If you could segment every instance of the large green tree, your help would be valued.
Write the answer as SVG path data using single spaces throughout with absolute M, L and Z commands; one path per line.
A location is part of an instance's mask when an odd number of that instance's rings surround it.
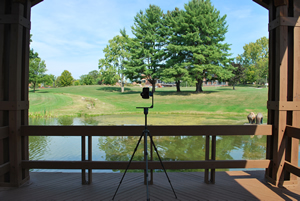
M 167 35 L 165 35 L 167 43 L 166 44 L 167 53 L 166 58 L 167 58 L 166 65 L 162 72 L 162 80 L 166 82 L 175 82 L 176 84 L 177 92 L 180 92 L 180 85 L 181 81 L 190 81 L 189 71 L 185 62 L 186 60 L 187 52 L 181 47 L 184 41 L 182 36 L 185 34 L 185 30 L 181 23 L 184 22 L 183 15 L 183 11 L 175 7 L 175 10 L 164 15 L 163 22 L 164 26 L 162 28 L 163 32 Z
M 70 72 L 66 70 L 64 70 L 61 75 L 60 78 L 60 86 L 64 87 L 65 86 L 71 86 L 73 83 L 74 78 L 72 76 Z
M 121 35 L 122 36 L 118 35 L 113 38 L 113 39 L 109 40 L 109 43 L 103 51 L 105 54 L 105 58 L 99 60 L 99 69 L 110 69 L 115 68 L 121 79 L 121 92 L 124 92 L 124 77 L 125 79 L 124 72 L 124 61 L 128 60 L 130 56 L 129 53 L 128 48 L 126 48 L 127 43 L 128 39 L 129 39 L 127 34 L 126 33 L 125 29 L 124 29 L 120 31 Z
M 152 89 L 154 93 L 155 89 L 155 85 L 157 81 L 161 76 L 161 72 L 165 65 L 164 61 L 165 59 L 165 46 L 166 40 L 163 33 L 161 28 L 163 25 L 163 12 L 159 7 L 154 5 L 150 5 L 145 11 L 146 12 L 140 11 L 134 18 L 134 26 L 132 26 L 132 32 L 135 37 L 133 39 L 127 40 L 128 46 L 128 50 L 130 50 L 130 60 L 125 62 L 125 68 L 124 72 L 128 78 L 132 81 L 140 81 L 144 78 L 148 80 L 152 85 Z
M 268 74 L 268 67 L 269 49 L 268 45 L 269 43 L 268 38 L 264 37 L 263 37 L 255 41 L 248 44 L 247 44 L 243 47 L 244 51 L 242 55 L 238 55 L 237 60 L 245 69 L 245 74 L 246 78 L 245 82 L 252 83 L 256 82 L 258 84 L 262 84 L 266 82 L 266 78 Z
M 40 83 L 44 82 L 45 80 L 45 72 L 47 71 L 45 61 L 40 59 L 41 58 L 37 57 L 29 60 L 29 83 L 31 83 L 33 87 L 35 93 L 36 86 Z
M 225 35 L 227 32 L 226 15 L 220 17 L 220 12 L 212 5 L 210 0 L 192 0 L 184 6 L 185 10 L 182 14 L 182 18 L 180 24 L 181 28 L 185 32 L 181 34 L 182 40 L 181 44 L 176 45 L 177 51 L 185 52 L 185 65 L 188 67 L 191 78 L 196 81 L 196 92 L 202 92 L 203 79 L 210 79 L 215 76 L 219 79 L 229 79 L 232 75 L 232 70 L 229 57 L 231 55 L 228 53 L 230 44 L 225 43 Z

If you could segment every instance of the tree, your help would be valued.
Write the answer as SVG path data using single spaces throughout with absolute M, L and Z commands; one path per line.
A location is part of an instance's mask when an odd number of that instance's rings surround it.
M 60 80 L 61 76 L 58 76 L 55 81 L 55 86 L 57 87 L 61 87 L 61 78 Z
M 121 36 L 117 35 L 111 40 L 109 40 L 109 43 L 103 51 L 105 54 L 105 59 L 103 59 L 99 60 L 99 69 L 108 67 L 109 68 L 114 67 L 117 71 L 121 80 L 121 92 L 124 92 L 124 72 L 123 74 L 124 68 L 124 61 L 129 59 L 129 52 L 127 48 L 126 47 L 126 43 L 128 38 L 128 34 L 127 36 L 126 33 L 125 29 L 121 30 L 120 29 Z
M 94 84 L 92 85 L 97 84 L 97 78 L 98 80 L 100 73 L 99 75 L 99 71 L 95 70 L 91 71 L 88 73 L 88 77 L 89 75 L 92 79 L 92 84 Z
M 166 66 L 162 72 L 162 80 L 166 82 L 171 82 L 175 81 L 177 90 L 177 92 L 180 92 L 180 85 L 181 81 L 190 81 L 189 73 L 185 62 L 186 56 L 186 52 L 184 49 L 180 48 L 182 44 L 183 40 L 182 36 L 185 31 L 181 25 L 183 21 L 183 11 L 175 7 L 175 10 L 164 15 L 164 22 L 163 20 L 164 25 L 162 29 L 166 34 L 167 42 L 166 50 L 167 48 L 167 54 L 166 58 L 168 58 L 166 62 Z
M 97 81 L 95 80 L 94 80 L 92 76 L 89 74 L 88 75 L 84 75 L 80 76 L 80 84 L 83 85 L 92 85 Z
M 52 74 L 45 74 L 43 78 L 45 79 L 43 81 L 45 85 L 51 86 L 55 86 L 55 84 L 56 76 Z
M 64 87 L 65 86 L 71 86 L 73 82 L 74 79 L 69 71 L 65 70 L 64 70 L 61 75 L 60 78 L 60 86 Z
M 120 78 L 118 74 L 117 75 L 117 70 L 112 66 L 108 66 L 105 70 L 103 67 L 100 71 L 102 82 L 104 84 L 114 85 L 119 79 Z
M 29 83 L 32 83 L 34 91 L 35 93 L 35 89 L 37 85 L 37 84 L 42 83 L 44 80 L 44 73 L 47 71 L 45 61 L 40 59 L 38 56 L 37 58 L 33 58 L 29 60 Z
M 262 37 L 254 42 L 247 44 L 243 47 L 244 51 L 242 55 L 238 55 L 237 60 L 245 69 L 246 82 L 250 83 L 254 83 L 255 82 L 259 84 L 261 84 L 265 83 L 266 77 L 268 74 L 268 67 L 269 49 L 268 45 L 269 43 L 268 39 L 266 37 Z
M 163 12 L 159 7 L 154 5 L 150 5 L 148 9 L 145 10 L 145 14 L 142 10 L 134 17 L 134 26 L 132 26 L 132 32 L 135 38 L 127 40 L 128 49 L 130 50 L 130 60 L 125 62 L 125 68 L 124 72 L 128 78 L 132 81 L 140 81 L 144 78 L 148 80 L 152 85 L 152 91 L 155 92 L 155 85 L 157 81 L 161 76 L 162 69 L 164 68 L 165 44 L 166 43 L 165 39 L 164 34 L 161 30 L 162 25 L 163 18 L 162 20 Z
M 211 4 L 210 0 L 192 0 L 184 6 L 185 10 L 182 14 L 182 18 L 180 23 L 181 29 L 185 31 L 181 35 L 181 44 L 175 46 L 178 52 L 185 52 L 185 64 L 188 68 L 191 78 L 196 81 L 196 92 L 202 92 L 202 84 L 204 78 L 209 79 L 213 77 L 218 77 L 218 79 L 229 79 L 232 75 L 232 68 L 230 64 L 231 60 L 228 59 L 229 53 L 229 44 L 224 42 L 227 31 L 226 20 L 226 15 L 221 17 L 219 11 Z
M 232 63 L 232 65 L 234 68 L 235 69 L 231 72 L 235 75 L 229 79 L 229 83 L 233 86 L 233 90 L 235 90 L 235 85 L 243 79 L 245 75 L 244 72 L 245 69 L 244 69 L 242 65 L 238 63 L 239 64 Z
M 39 57 L 37 52 L 33 52 L 35 51 L 32 49 L 30 49 L 29 57 L 30 59 L 39 58 Z M 30 43 L 32 42 L 32 38 L 31 40 L 32 34 L 30 34 Z

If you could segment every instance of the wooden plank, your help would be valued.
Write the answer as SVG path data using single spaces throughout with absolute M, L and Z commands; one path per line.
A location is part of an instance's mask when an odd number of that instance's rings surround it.
M 293 165 L 289 162 L 285 161 L 284 165 L 284 169 L 291 173 L 292 173 L 297 176 L 300 177 L 300 168 L 294 165 Z
M 0 23 L 5 24 L 19 24 L 26 28 L 30 29 L 30 19 L 27 19 L 22 16 L 16 15 L 2 15 L 4 14 L 0 15 Z
M 293 101 L 295 102 L 299 102 L 300 104 L 300 27 L 296 27 L 294 28 L 293 49 L 294 47 L 293 54 L 293 65 L 294 63 L 293 69 L 294 67 L 293 74 Z M 291 142 L 291 161 L 290 161 L 292 165 L 296 166 L 298 165 L 299 155 L 298 156 L 299 150 L 299 138 L 292 137 Z M 300 111 L 293 111 L 293 120 L 292 125 L 293 127 L 300 128 Z M 294 17 L 299 18 L 300 16 L 300 2 L 298 1 L 293 1 L 294 11 L 293 9 L 294 15 Z M 290 175 L 290 179 L 296 182 L 298 178 L 294 175 Z
M 275 66 L 275 61 L 276 55 L 275 57 L 276 51 L 276 34 L 275 30 L 269 30 L 269 69 L 268 74 L 269 72 L 268 83 L 269 83 L 268 88 L 268 101 L 274 101 L 275 99 L 275 83 L 277 80 L 275 76 L 275 71 L 276 73 Z M 273 146 L 274 136 L 267 136 L 266 158 L 267 159 L 273 159 Z M 273 1 L 271 1 L 269 5 L 269 22 L 273 21 L 275 18 L 275 14 L 274 16 L 275 10 L 273 5 Z M 269 125 L 273 125 L 275 120 L 274 115 L 275 111 L 268 109 L 268 123 Z M 270 177 L 271 178 L 273 168 L 272 164 L 270 167 L 266 169 L 266 177 Z M 273 126 L 272 133 L 275 133 L 275 129 Z
M 300 139 L 300 128 L 296 128 L 291 126 L 287 126 L 286 129 L 286 135 L 293 138 Z
M 278 27 L 279 26 L 285 26 L 298 27 L 300 26 L 300 22 L 299 18 L 295 17 L 278 17 L 278 18 L 269 23 L 268 30 L 269 28 L 269 31 L 274 29 Z
M 10 168 L 10 163 L 8 162 L 2 165 L 0 165 L 0 176 L 4 175 L 5 173 L 9 172 Z
M 8 126 L 4 126 L 6 127 L 0 127 L 0 140 L 1 140 L 8 137 L 9 135 L 9 131 L 8 133 L 9 129 L 8 131 Z
M 208 126 L 148 126 L 152 136 L 190 136 L 213 135 L 272 135 L 272 126 L 270 125 L 216 125 L 210 125 Z M 22 126 L 21 131 L 23 136 L 80 136 L 84 135 L 89 136 L 140 136 L 141 130 L 142 132 L 145 126 Z
M 166 169 L 208 169 L 215 168 L 213 169 L 238 168 L 266 168 L 270 165 L 270 160 L 219 160 L 215 161 L 162 161 Z M 126 161 L 112 161 L 114 162 L 108 161 L 22 161 L 22 167 L 28 169 L 126 169 L 128 162 Z M 128 169 L 145 169 L 145 162 L 141 161 L 142 162 L 133 161 Z M 149 161 L 149 168 L 156 169 L 162 169 L 161 165 L 159 161 Z
M 268 101 L 267 106 L 267 108 L 271 110 L 288 111 L 300 111 L 300 102 L 290 101 Z
M 284 26 L 276 27 L 276 49 L 275 78 L 277 81 L 275 84 L 275 101 L 287 101 L 287 97 L 288 93 L 287 94 L 288 84 L 288 27 Z M 273 146 L 273 159 L 274 165 L 273 167 L 272 178 L 276 180 L 276 185 L 278 185 L 280 181 L 284 180 L 283 168 L 285 159 L 286 149 L 285 143 L 284 132 L 286 127 L 287 117 L 287 111 L 275 111 L 274 116 L 275 121 L 274 122 L 275 132 L 273 133 L 274 137 Z M 288 6 L 281 6 L 277 8 L 276 13 L 276 17 L 283 17 L 288 16 Z
M 29 102 L 28 100 L 26 101 L 0 101 L 0 110 L 24 110 L 29 109 Z

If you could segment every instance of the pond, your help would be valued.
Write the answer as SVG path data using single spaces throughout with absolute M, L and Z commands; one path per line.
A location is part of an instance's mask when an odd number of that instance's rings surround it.
M 81 137 L 33 136 L 29 136 L 29 148 L 30 160 L 48 160 L 81 161 Z M 266 153 L 266 136 L 217 136 L 216 160 L 254 160 L 265 159 Z M 158 148 L 159 153 L 163 161 L 205 160 L 205 136 L 162 136 L 160 137 L 154 137 L 154 141 Z M 129 136 L 123 137 L 98 137 L 92 137 L 92 155 L 93 161 L 129 161 L 139 137 L 133 137 Z M 29 125 L 113 125 L 118 119 L 119 125 L 143 125 L 143 115 L 137 118 L 137 115 L 126 115 L 126 119 L 123 115 L 106 115 L 106 116 L 74 118 L 75 117 L 49 118 L 45 119 L 29 118 Z M 141 143 L 135 156 L 133 161 L 143 160 L 143 143 Z M 181 115 L 181 125 L 188 125 L 188 119 L 198 117 L 194 115 Z M 36 169 L 31 171 L 76 172 L 80 172 L 80 170 L 40 170 Z M 117 170 L 93 170 L 93 172 L 120 172 Z M 160 119 L 154 118 L 157 123 L 164 118 Z M 154 161 L 158 159 L 154 151 Z M 177 119 L 175 118 L 173 124 L 177 124 Z M 199 117 L 200 124 L 204 121 Z M 184 170 L 187 171 L 195 171 L 193 170 Z M 151 117 L 149 121 L 151 125 Z M 206 123 L 210 123 L 208 119 Z M 162 121 L 160 125 L 164 125 Z M 300 165 L 300 160 L 298 165 Z

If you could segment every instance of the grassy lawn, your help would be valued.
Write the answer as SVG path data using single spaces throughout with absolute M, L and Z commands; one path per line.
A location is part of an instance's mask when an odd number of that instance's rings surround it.
M 191 119 L 203 118 L 207 121 L 212 120 L 227 121 L 235 121 L 246 122 L 246 116 L 252 111 L 255 113 L 261 112 L 266 118 L 267 114 L 266 104 L 267 103 L 267 88 L 258 89 L 253 87 L 236 87 L 236 91 L 229 87 L 204 87 L 204 93 L 198 94 L 194 93 L 194 87 L 188 88 L 183 87 L 181 92 L 177 93 L 175 88 L 161 88 L 157 89 L 154 95 L 154 108 L 150 111 L 149 115 L 153 115 L 159 121 L 161 114 L 165 116 L 164 121 L 168 120 L 173 122 L 180 121 L 180 116 L 184 115 Z M 58 88 L 40 89 L 34 93 L 30 91 L 30 107 L 29 112 L 32 117 L 37 116 L 47 116 L 51 117 L 68 116 L 86 116 L 109 115 L 128 115 L 128 118 L 137 118 L 137 116 L 144 116 L 142 110 L 136 109 L 136 107 L 151 106 L 151 99 L 142 99 L 140 95 L 142 88 L 138 87 L 126 87 L 124 93 L 120 93 L 120 88 L 116 87 L 102 86 L 77 86 Z

